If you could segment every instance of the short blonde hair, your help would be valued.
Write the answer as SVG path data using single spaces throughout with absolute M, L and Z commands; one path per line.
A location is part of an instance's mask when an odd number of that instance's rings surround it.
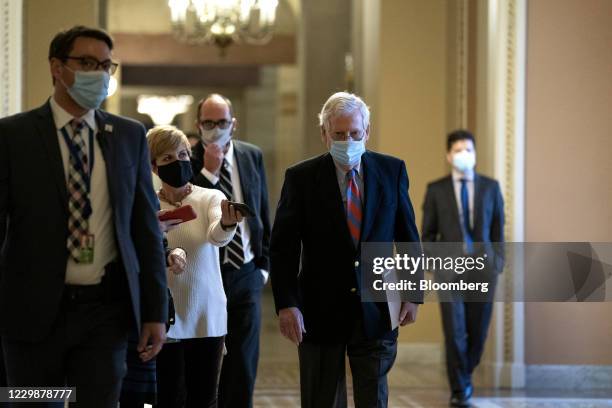
M 147 134 L 147 138 L 150 155 L 152 163 L 154 163 L 157 157 L 170 150 L 176 150 L 182 146 L 183 146 L 187 149 L 190 156 L 191 156 L 191 147 L 187 136 L 179 129 L 173 126 L 164 125 L 162 126 L 156 126 L 149 130 Z

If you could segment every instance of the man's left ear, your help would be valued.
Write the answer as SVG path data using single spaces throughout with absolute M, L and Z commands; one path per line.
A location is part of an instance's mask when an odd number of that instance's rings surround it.
M 365 132 L 366 133 L 364 139 L 364 143 L 366 143 L 369 139 L 370 132 L 371 128 L 371 125 L 369 124 Z
M 236 131 L 236 130 L 238 127 L 238 122 L 236 118 L 232 118 L 232 127 L 231 136 L 233 136 Z

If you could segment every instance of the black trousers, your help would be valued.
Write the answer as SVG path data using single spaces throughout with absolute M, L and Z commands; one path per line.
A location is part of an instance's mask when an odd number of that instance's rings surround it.
M 301 343 L 298 348 L 300 368 L 301 408 L 347 408 L 347 397 L 345 363 L 345 357 L 348 356 L 353 380 L 353 388 L 355 408 L 386 408 L 388 403 L 388 394 L 387 375 L 391 369 L 395 360 L 397 352 L 397 340 L 369 340 L 364 337 L 362 322 L 357 321 L 353 331 L 347 343 L 339 344 L 325 344 L 306 342 Z
M 35 343 L 14 339 L 9 335 L 3 336 L 2 342 L 9 386 L 13 387 L 26 386 L 60 387 L 67 386 L 76 387 L 76 407 L 93 407 L 116 408 L 120 392 L 122 379 L 126 372 L 126 354 L 128 333 L 133 324 L 132 313 L 126 283 L 119 285 L 109 283 L 108 274 L 101 285 L 76 287 L 67 286 L 64 292 L 61 308 L 51 332 L 45 340 Z M 63 403 L 18 403 L 16 407 L 63 407 Z M 116 276 L 122 278 L 120 270 Z
M 219 407 L 224 408 L 251 408 L 253 404 L 253 395 L 257 371 L 259 355 L 259 345 L 261 322 L 261 294 L 263 286 L 263 277 L 260 270 L 252 262 L 248 262 L 240 270 L 223 268 L 222 273 L 225 292 L 227 297 L 228 331 L 225 341 L 227 353 L 223 360 L 219 388 Z
M 465 302 L 460 300 L 452 302 L 440 302 L 445 343 L 447 375 L 452 393 L 462 393 L 471 382 L 472 373 L 479 363 L 483 352 L 493 309 L 493 302 Z
M 217 395 L 219 374 L 223 352 L 224 337 L 209 337 L 205 338 L 188 339 L 175 343 L 166 343 L 157 357 L 157 408 L 179 408 L 183 407 L 190 408 L 217 408 Z

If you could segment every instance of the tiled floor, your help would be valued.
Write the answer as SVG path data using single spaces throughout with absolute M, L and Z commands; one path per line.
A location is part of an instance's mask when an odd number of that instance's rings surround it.
M 437 408 L 448 407 L 448 392 L 443 378 L 439 374 L 438 368 L 423 366 L 408 366 L 404 363 L 395 365 L 389 378 L 390 390 L 389 408 Z M 479 389 L 471 404 L 477 408 L 612 408 L 612 391 L 598 393 L 579 398 L 575 393 L 568 393 L 565 397 L 560 397 L 558 392 L 540 392 L 533 395 L 520 391 L 506 391 Z M 296 408 L 300 406 L 298 366 L 296 362 L 273 362 L 262 359 L 255 396 L 255 408 Z M 353 407 L 350 390 L 349 385 L 349 407 Z M 413 374 L 406 373 L 419 373 L 418 377 Z
M 299 376 L 296 347 L 279 334 L 278 327 L 273 308 L 270 294 L 267 290 L 264 295 L 260 363 L 255 394 L 255 408 L 294 408 L 300 406 L 299 385 Z M 390 395 L 389 408 L 436 408 L 448 407 L 448 394 L 444 368 L 439 365 L 418 365 L 409 362 L 397 361 L 389 377 Z M 612 384 L 611 390 L 595 394 L 578 395 L 572 392 L 560 398 L 558 392 L 548 393 L 544 391 L 526 394 L 521 391 L 505 391 L 478 389 L 472 403 L 474 408 L 612 408 Z M 351 398 L 349 394 L 349 407 L 353 407 Z
M 477 397 L 472 399 L 472 407 L 477 408 L 607 408 L 612 407 L 612 401 L 601 399 L 576 399 L 510 397 L 495 397 L 489 398 Z M 447 408 L 448 404 L 444 395 L 431 391 L 423 391 L 405 392 L 392 390 L 388 408 Z M 278 395 L 264 395 L 258 394 L 255 399 L 255 408 L 290 408 L 299 407 L 299 396 L 296 390 L 295 394 L 284 392 Z M 349 407 L 355 407 L 349 402 Z

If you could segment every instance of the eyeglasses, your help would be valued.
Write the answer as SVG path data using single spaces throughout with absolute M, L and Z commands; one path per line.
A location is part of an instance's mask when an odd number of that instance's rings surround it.
M 111 75 L 115 73 L 117 69 L 119 64 L 114 62 L 110 60 L 100 61 L 92 57 L 78 57 L 68 56 L 64 58 L 78 61 L 83 71 L 95 71 L 101 69 Z
M 343 132 L 338 131 L 336 132 L 332 132 L 330 133 L 332 140 L 337 141 L 343 141 L 348 140 L 349 136 L 353 141 L 361 141 L 365 135 L 365 131 L 361 130 L 351 130 L 353 131 Z
M 202 128 L 206 130 L 210 130 L 214 129 L 215 125 L 221 129 L 226 129 L 232 124 L 232 120 L 222 119 L 221 119 L 216 121 L 210 120 L 206 120 L 200 121 L 200 124 Z

